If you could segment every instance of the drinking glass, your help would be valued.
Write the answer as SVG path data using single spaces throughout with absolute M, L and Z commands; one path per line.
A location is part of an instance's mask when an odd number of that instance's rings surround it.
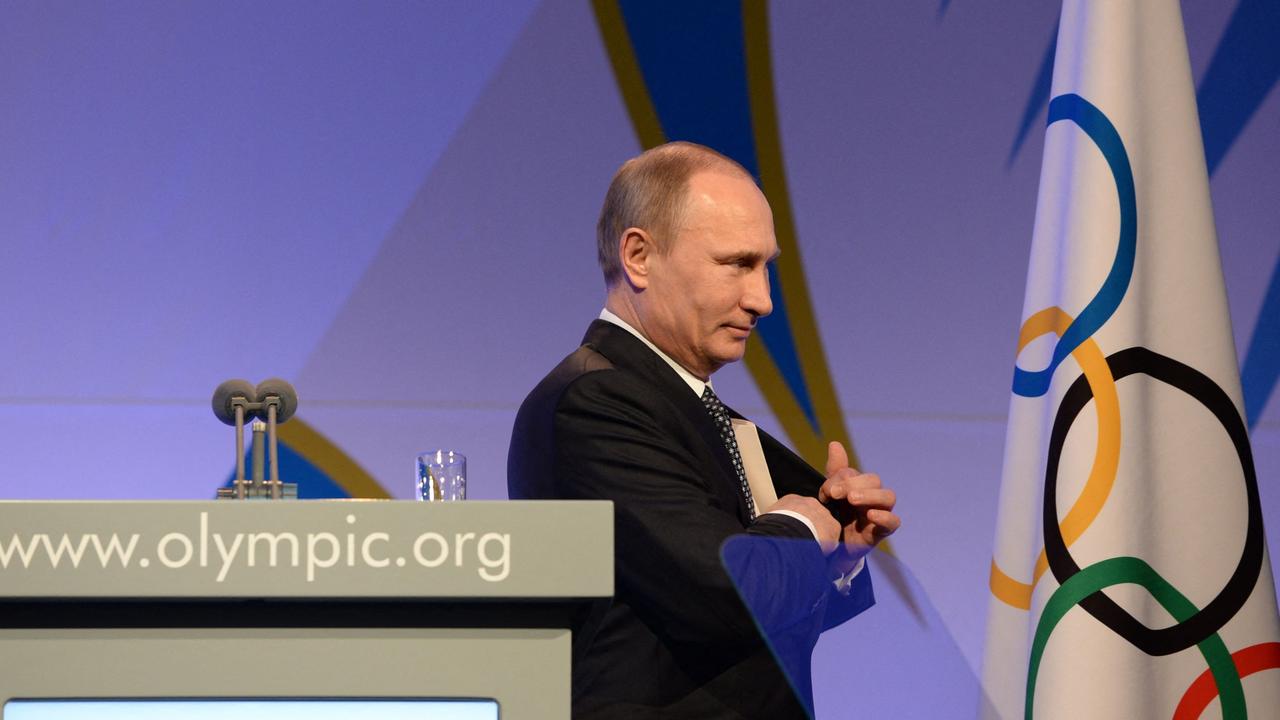
M 466 459 L 464 455 L 450 450 L 437 450 L 420 454 L 416 457 L 416 482 L 418 499 L 425 501 L 447 501 L 464 500 L 466 493 Z

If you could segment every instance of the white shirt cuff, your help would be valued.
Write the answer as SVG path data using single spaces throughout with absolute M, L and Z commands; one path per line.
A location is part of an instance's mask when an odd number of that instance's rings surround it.
M 834 587 L 839 594 L 846 596 L 849 594 L 852 583 L 855 578 L 865 568 L 865 556 L 859 559 L 858 563 L 845 575 L 833 581 Z

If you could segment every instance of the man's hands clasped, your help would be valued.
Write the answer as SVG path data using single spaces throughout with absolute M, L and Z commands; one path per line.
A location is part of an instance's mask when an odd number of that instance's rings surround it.
M 880 542 L 901 527 L 901 520 L 893 511 L 896 501 L 894 490 L 883 487 L 878 475 L 862 472 L 850 467 L 847 453 L 840 442 L 830 442 L 828 448 L 827 479 L 819 490 L 818 500 L 832 510 L 841 521 L 840 545 L 851 567 Z
M 810 520 L 817 534 L 817 539 L 825 555 L 840 550 L 832 559 L 842 574 L 851 568 L 882 540 L 900 528 L 901 520 L 893 511 L 896 500 L 894 491 L 883 487 L 878 475 L 862 472 L 850 467 L 847 453 L 840 442 L 831 442 L 828 447 L 827 478 L 821 487 L 817 498 L 787 494 L 769 509 L 796 512 Z

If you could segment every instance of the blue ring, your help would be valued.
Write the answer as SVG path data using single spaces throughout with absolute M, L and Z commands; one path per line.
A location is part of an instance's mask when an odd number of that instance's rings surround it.
M 1123 142 L 1114 126 L 1098 108 L 1075 93 L 1056 96 L 1049 104 L 1048 124 L 1063 120 L 1070 120 L 1083 130 L 1099 149 L 1108 164 L 1116 184 L 1120 214 L 1119 239 L 1115 259 L 1108 275 L 1099 291 L 1063 333 L 1056 345 L 1048 367 L 1039 371 L 1027 371 L 1015 366 L 1012 389 L 1015 394 L 1026 397 L 1037 397 L 1046 394 L 1054 372 L 1061 362 L 1085 340 L 1094 334 L 1114 313 L 1127 291 L 1133 272 L 1136 249 L 1137 223 L 1136 193 L 1131 166 Z

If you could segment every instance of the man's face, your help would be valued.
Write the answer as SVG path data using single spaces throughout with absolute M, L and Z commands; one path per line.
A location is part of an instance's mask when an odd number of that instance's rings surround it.
M 653 343 L 690 371 L 705 379 L 723 365 L 742 359 L 748 337 L 758 319 L 772 312 L 767 266 L 778 254 L 771 211 L 763 195 L 749 179 L 714 171 L 697 173 L 689 179 L 685 209 L 672 237 L 661 238 L 668 252 L 651 256 L 649 263 L 649 284 L 636 303 L 645 331 Z

